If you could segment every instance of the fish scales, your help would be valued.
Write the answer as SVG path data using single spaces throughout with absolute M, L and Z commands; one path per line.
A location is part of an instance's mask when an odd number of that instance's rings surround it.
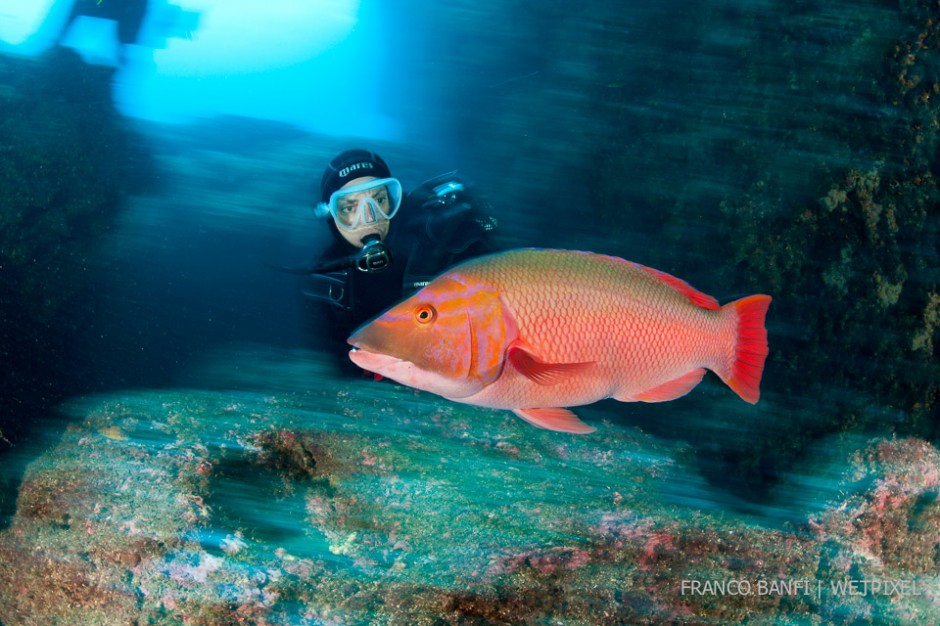
M 722 318 L 718 312 L 697 307 L 678 291 L 658 280 L 641 266 L 611 257 L 582 254 L 565 254 L 547 251 L 537 256 L 506 255 L 494 263 L 470 262 L 463 269 L 464 273 L 496 286 L 527 344 L 545 360 L 558 363 L 595 362 L 602 373 L 573 375 L 562 390 L 533 385 L 515 385 L 519 372 L 484 396 L 494 400 L 499 393 L 512 393 L 512 401 L 542 403 L 555 401 L 564 393 L 587 397 L 601 393 L 606 397 L 643 391 L 664 377 L 669 380 L 688 370 L 689 363 L 699 368 L 708 365 L 708 356 L 716 352 L 721 334 L 733 331 L 733 320 Z M 723 352 L 724 358 L 731 358 L 729 349 Z M 697 346 L 697 350 L 689 352 L 689 346 Z

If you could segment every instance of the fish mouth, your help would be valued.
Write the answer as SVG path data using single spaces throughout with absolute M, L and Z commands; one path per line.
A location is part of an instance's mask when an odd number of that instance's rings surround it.
M 426 390 L 417 379 L 421 372 L 412 362 L 385 354 L 374 352 L 354 346 L 349 352 L 349 358 L 358 367 L 379 377 L 388 378 L 402 384 Z
M 349 352 L 349 359 L 359 367 L 367 371 L 392 380 L 404 385 L 439 395 L 452 400 L 466 397 L 479 390 L 474 387 L 468 388 L 465 381 L 459 380 L 452 380 L 435 372 L 422 370 L 415 363 L 385 354 L 372 352 L 354 345 Z
M 389 355 L 369 351 L 354 345 L 349 352 L 349 359 L 358 366 L 370 372 L 386 376 L 390 368 L 394 369 L 398 364 L 409 364 L 411 363 Z

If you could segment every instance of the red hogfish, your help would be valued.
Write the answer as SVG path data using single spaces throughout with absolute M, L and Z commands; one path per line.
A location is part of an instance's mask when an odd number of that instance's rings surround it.
M 623 401 L 664 402 L 689 393 L 710 369 L 744 400 L 756 404 L 768 346 L 764 323 L 771 296 L 752 295 L 722 306 L 714 299 L 669 274 L 622 259 L 585 252 L 558 250 L 522 249 L 481 257 L 462 263 L 434 279 L 429 285 L 355 331 L 349 339 L 351 360 L 364 369 L 412 387 L 466 404 L 513 410 L 520 418 L 545 429 L 583 434 L 594 430 L 566 408 L 611 398 Z

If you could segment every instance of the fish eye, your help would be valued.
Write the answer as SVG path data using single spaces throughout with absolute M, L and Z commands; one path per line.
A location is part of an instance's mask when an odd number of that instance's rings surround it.
M 436 316 L 436 311 L 433 306 L 426 304 L 418 305 L 414 312 L 414 318 L 417 323 L 422 326 L 427 326 L 435 320 Z

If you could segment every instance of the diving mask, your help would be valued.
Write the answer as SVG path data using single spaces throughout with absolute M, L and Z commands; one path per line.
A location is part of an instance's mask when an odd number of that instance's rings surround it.
M 337 190 L 330 197 L 328 203 L 321 204 L 320 209 L 332 215 L 339 228 L 349 231 L 385 220 L 390 220 L 399 209 L 402 198 L 402 185 L 396 178 L 382 178 L 370 180 Z

